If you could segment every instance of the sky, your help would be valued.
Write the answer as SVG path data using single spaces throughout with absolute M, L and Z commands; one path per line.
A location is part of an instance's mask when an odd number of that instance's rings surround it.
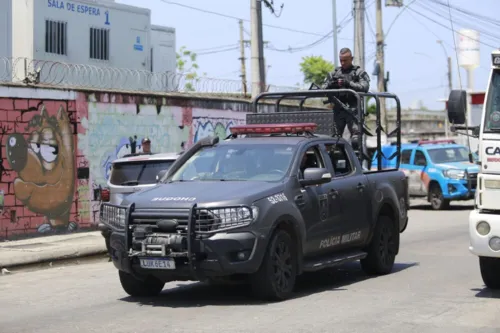
M 448 93 L 447 68 L 447 55 L 452 58 L 452 80 L 454 89 L 467 88 L 467 71 L 459 69 L 454 44 L 459 42 L 459 35 L 452 31 L 451 22 L 454 30 L 471 29 L 479 31 L 480 51 L 480 65 L 473 72 L 474 90 L 483 91 L 487 86 L 492 51 L 500 46 L 500 33 L 496 35 L 500 20 L 495 20 L 491 14 L 500 12 L 500 0 L 449 0 L 451 5 L 472 13 L 476 18 L 452 9 L 452 21 L 447 7 L 436 3 L 436 0 L 403 0 L 404 7 L 385 7 L 386 0 L 382 0 L 383 29 L 386 36 L 385 47 L 385 68 L 391 73 L 387 91 L 398 95 L 403 107 L 417 106 L 420 102 L 429 109 L 442 110 L 445 104 L 438 99 L 446 98 Z M 232 80 L 239 80 L 240 70 L 239 31 L 238 20 L 180 6 L 174 3 L 244 19 L 245 39 L 250 40 L 250 0 L 115 0 L 124 4 L 149 8 L 152 12 L 152 23 L 176 28 L 176 50 L 183 46 L 198 53 L 198 64 L 201 72 L 205 72 L 208 77 Z M 269 46 L 264 49 L 268 84 L 291 87 L 304 81 L 299 65 L 303 56 L 318 55 L 334 62 L 333 37 L 322 38 L 333 30 L 332 0 L 273 0 L 278 15 L 281 4 L 285 4 L 278 18 L 263 6 L 263 35 Z M 371 77 L 370 91 L 377 91 L 376 76 L 372 75 L 375 58 L 375 0 L 366 0 L 365 31 L 365 69 Z M 337 24 L 342 26 L 338 36 L 338 49 L 345 47 L 353 49 L 353 37 L 352 0 L 337 0 Z M 251 50 L 248 46 L 245 51 L 248 82 L 251 82 Z M 446 4 L 448 0 L 437 0 Z M 444 41 L 440 45 L 437 40 Z

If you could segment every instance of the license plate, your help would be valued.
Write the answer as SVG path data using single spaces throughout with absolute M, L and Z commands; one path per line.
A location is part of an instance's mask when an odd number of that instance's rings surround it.
M 176 268 L 175 262 L 173 259 L 169 258 L 141 258 L 140 260 L 140 264 L 141 268 L 150 269 L 155 269 L 172 270 Z

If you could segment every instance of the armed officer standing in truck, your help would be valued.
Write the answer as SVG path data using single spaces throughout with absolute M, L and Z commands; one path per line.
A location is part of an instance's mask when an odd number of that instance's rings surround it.
M 370 78 L 366 71 L 360 68 L 360 66 L 353 65 L 353 57 L 350 48 L 342 48 L 339 53 L 339 58 L 341 66 L 336 68 L 332 73 L 328 74 L 321 89 L 350 89 L 359 92 L 368 92 L 370 83 Z M 343 103 L 352 110 L 348 111 L 339 105 L 335 105 L 334 112 L 334 119 L 336 127 L 336 135 L 342 136 L 347 124 L 351 137 L 351 144 L 356 151 L 357 149 L 357 137 L 359 134 L 359 129 L 356 111 L 356 98 L 353 94 L 345 93 L 339 93 L 334 95 Z

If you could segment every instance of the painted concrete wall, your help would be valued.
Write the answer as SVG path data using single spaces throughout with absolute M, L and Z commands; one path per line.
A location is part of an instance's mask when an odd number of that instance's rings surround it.
M 248 103 L 211 100 L 200 100 L 172 99 L 114 94 L 93 94 L 52 90 L 0 87 L 0 166 L 0 239 L 39 234 L 51 234 L 95 227 L 98 221 L 99 202 L 96 190 L 105 184 L 108 178 L 111 161 L 130 152 L 130 143 L 136 141 L 139 152 L 141 139 L 146 136 L 152 140 L 152 151 L 177 152 L 189 147 L 198 140 L 214 133 L 222 137 L 228 136 L 231 125 L 244 123 Z

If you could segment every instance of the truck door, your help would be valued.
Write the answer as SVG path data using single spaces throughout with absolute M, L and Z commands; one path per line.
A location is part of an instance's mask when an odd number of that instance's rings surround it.
M 362 242 L 367 235 L 366 230 L 369 226 L 371 211 L 367 205 L 371 200 L 368 196 L 368 186 L 367 179 L 361 170 L 357 170 L 344 144 L 340 143 L 337 144 L 325 144 L 326 152 L 333 170 L 333 180 L 329 183 L 324 185 L 328 186 L 327 192 L 331 198 L 330 213 L 330 217 L 326 233 L 336 238 L 339 242 L 335 245 L 338 249 L 346 247 L 349 247 Z
M 410 195 L 415 196 L 425 196 L 427 193 L 427 186 L 426 182 L 427 176 L 426 170 L 427 166 L 427 160 L 422 150 L 417 149 L 414 155 L 413 162 L 410 167 L 409 183 Z
M 328 211 L 329 204 L 326 192 L 326 183 L 322 185 L 299 187 L 294 195 L 294 199 L 295 203 L 302 214 L 306 227 L 306 243 L 304 247 L 306 255 L 313 255 L 317 253 L 319 240 L 318 238 L 323 232 L 329 216 Z M 297 176 L 300 180 L 303 176 L 303 171 L 307 168 L 325 168 L 326 164 L 321 154 L 317 144 L 313 144 L 305 147 L 300 153 L 301 159 L 297 171 Z

